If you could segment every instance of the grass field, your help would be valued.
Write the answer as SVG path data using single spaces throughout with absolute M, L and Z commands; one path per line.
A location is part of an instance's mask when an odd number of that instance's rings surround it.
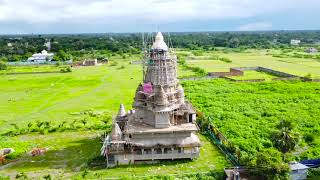
M 43 72 L 47 73 L 48 72 L 59 72 L 62 67 L 64 67 L 65 66 L 60 66 L 50 65 L 52 66 L 46 65 L 40 65 L 36 66 L 30 66 L 33 68 L 31 68 L 28 66 L 9 66 L 9 68 L 5 71 L 0 71 L 0 74 L 13 73 L 26 73 L 39 72 Z
M 0 139 L 0 148 L 11 147 L 17 151 L 13 156 L 13 162 L 6 166 L 0 166 L 0 173 L 13 177 L 22 171 L 29 176 L 38 178 L 49 174 L 54 178 L 80 176 L 84 169 L 90 170 L 88 176 L 93 178 L 97 175 L 101 177 L 140 176 L 176 174 L 195 172 L 207 172 L 214 169 L 222 172 L 223 167 L 228 165 L 227 161 L 217 148 L 202 135 L 201 139 L 204 145 L 201 151 L 202 156 L 197 160 L 177 164 L 165 163 L 154 165 L 136 166 L 95 170 L 89 168 L 86 163 L 98 155 L 101 145 L 99 137 L 103 131 L 99 130 L 89 130 L 91 126 L 98 126 L 104 123 L 98 118 L 90 118 L 84 112 L 88 110 L 114 116 L 122 102 L 127 109 L 131 108 L 135 91 L 142 78 L 141 66 L 130 64 L 128 60 L 119 59 L 112 60 L 120 63 L 91 67 L 81 67 L 73 68 L 73 72 L 67 73 L 0 75 L 0 124 L 0 133 L 20 128 L 26 128 L 29 123 L 48 121 L 51 126 L 56 126 L 63 122 L 70 126 L 76 122 L 76 131 L 59 132 L 39 134 L 30 132 L 26 134 L 12 137 L 4 137 Z M 49 150 L 44 156 L 32 157 L 26 154 L 34 147 L 49 148 Z M 77 121 L 84 118 L 89 118 L 88 122 L 85 126 Z M 180 75 L 189 75 L 193 73 L 179 69 Z M 29 67 L 29 72 L 35 70 Z
M 263 72 L 256 71 L 252 70 L 247 70 L 249 71 L 244 71 L 244 75 L 242 76 L 236 76 L 228 77 L 236 80 L 242 80 L 259 79 L 264 79 L 268 81 L 272 80 L 273 78 L 277 78 L 277 76 L 274 76 L 270 74 Z
M 169 162 L 163 162 L 159 164 L 149 165 L 144 165 L 126 166 L 108 169 L 94 168 L 90 168 L 87 163 L 88 162 L 99 155 L 101 146 L 101 142 L 99 138 L 102 132 L 92 131 L 83 131 L 81 132 L 71 132 L 55 133 L 44 135 L 32 134 L 15 137 L 10 140 L 11 147 L 18 148 L 24 148 L 26 151 L 33 147 L 46 147 L 50 149 L 46 154 L 36 157 L 32 157 L 27 154 L 24 155 L 16 161 L 12 162 L 9 167 L 3 168 L 0 165 L 0 173 L 7 175 L 13 178 L 19 173 L 24 172 L 28 177 L 33 178 L 41 177 L 49 174 L 54 178 L 72 178 L 75 176 L 81 176 L 84 170 L 88 171 L 88 178 L 94 179 L 98 177 L 102 178 L 104 177 L 113 178 L 139 176 L 168 175 L 177 175 L 187 173 L 207 172 L 211 170 L 215 170 L 222 171 L 223 167 L 228 166 L 224 156 L 219 151 L 205 136 L 201 135 L 202 147 L 200 153 L 201 154 L 200 158 L 193 161 L 181 161 L 173 163 Z
M 14 67 L 0 73 L 0 134 L 10 131 L 25 128 L 32 122 L 34 127 L 38 122 L 49 121 L 51 126 L 58 126 L 65 122 L 67 129 L 75 125 L 74 130 L 39 134 L 35 132 L 25 132 L 18 136 L 0 138 L 0 149 L 6 147 L 13 147 L 17 151 L 12 155 L 13 163 L 6 166 L 0 166 L 0 173 L 12 176 L 24 171 L 28 176 L 38 178 L 49 174 L 55 178 L 69 177 L 81 179 L 84 172 L 91 179 L 124 176 L 140 176 L 176 174 L 195 172 L 206 172 L 213 169 L 221 171 L 228 163 L 218 149 L 214 146 L 202 135 L 201 139 L 203 143 L 199 160 L 180 163 L 168 163 L 152 165 L 144 165 L 106 169 L 92 169 L 86 164 L 98 155 L 101 144 L 98 137 L 102 134 L 103 130 L 94 129 L 90 127 L 103 127 L 104 123 L 101 118 L 105 115 L 112 116 L 116 114 L 120 103 L 124 104 L 127 110 L 131 107 L 136 89 L 142 78 L 141 65 L 129 64 L 130 60 L 137 60 L 138 56 L 124 59 L 120 57 L 111 57 L 111 64 L 93 67 L 75 67 L 71 73 L 55 73 L 6 75 L 7 72 L 43 72 L 60 70 L 55 66 L 27 67 Z M 308 127 L 308 123 L 312 123 L 316 114 L 319 102 L 317 98 L 318 84 L 314 84 L 310 87 L 304 87 L 304 84 L 292 85 L 292 92 L 302 92 L 299 88 L 310 88 L 315 91 L 303 91 L 306 96 L 289 96 L 288 104 L 283 104 L 282 94 L 277 92 L 279 84 L 267 85 L 262 84 L 261 88 L 266 94 L 253 91 L 261 87 L 248 84 L 235 84 L 224 81 L 209 81 L 212 85 L 208 85 L 207 81 L 201 81 L 194 87 L 186 84 L 186 94 L 200 110 L 221 118 L 216 121 L 220 128 L 233 140 L 238 141 L 242 149 L 252 146 L 256 149 L 248 152 L 253 153 L 257 151 L 256 145 L 260 147 L 271 145 L 267 137 L 256 138 L 249 135 L 265 136 L 267 132 L 252 132 L 253 128 L 272 127 L 277 119 L 263 118 L 263 123 L 255 124 L 260 114 L 255 112 L 262 109 L 269 112 L 270 103 L 280 103 L 279 108 L 270 112 L 278 115 L 282 113 L 289 117 L 298 114 L 304 127 Z M 218 60 L 210 60 L 211 56 L 217 52 L 208 52 L 201 56 L 193 57 L 190 52 L 187 61 L 188 65 L 198 66 L 210 71 L 228 71 L 230 67 L 241 66 L 263 66 L 303 76 L 310 73 L 315 77 L 320 75 L 320 63 L 311 59 L 273 58 L 262 51 L 239 53 L 230 52 L 225 54 L 218 52 L 221 56 L 230 58 L 233 63 L 228 63 Z M 314 144 L 300 144 L 308 149 L 301 151 L 299 157 L 317 157 L 320 142 L 319 138 L 315 138 Z M 46 147 L 50 150 L 43 156 L 32 158 L 25 154 L 35 147 Z M 195 76 L 194 71 L 179 67 L 179 77 Z M 272 78 L 268 75 L 254 72 L 247 72 L 243 78 L 257 78 L 261 77 Z M 247 119 L 238 127 L 232 130 L 238 122 L 237 117 Z M 101 117 L 92 117 L 87 115 L 88 111 L 104 115 Z M 299 129 L 300 134 L 312 133 L 311 129 Z M 249 98 L 248 102 L 241 104 L 236 103 L 246 101 L 242 98 Z M 238 129 L 247 132 L 243 134 L 238 134 Z M 86 125 L 81 123 L 82 119 L 87 119 Z M 195 88 L 197 92 L 191 92 L 190 87 Z M 316 130 L 319 125 L 310 124 Z M 261 99 L 263 95 L 271 99 Z M 197 101 L 197 97 L 206 99 Z M 259 101 L 267 103 L 259 105 Z M 295 103 L 302 105 L 297 107 Z M 273 122 L 268 125 L 269 120 Z
M 187 59 L 188 64 L 200 67 L 204 69 L 209 72 L 224 71 L 229 71 L 229 67 L 245 67 L 260 66 L 272 69 L 289 73 L 300 76 L 305 76 L 310 73 L 313 78 L 320 78 L 320 63 L 317 59 L 294 58 L 275 58 L 270 55 L 264 50 L 253 50 L 255 51 L 250 51 L 242 53 L 238 53 L 234 52 L 224 53 L 220 51 L 205 52 L 202 56 L 190 56 Z M 214 56 L 226 57 L 233 61 L 231 63 L 227 63 L 219 60 L 214 60 L 212 57 Z

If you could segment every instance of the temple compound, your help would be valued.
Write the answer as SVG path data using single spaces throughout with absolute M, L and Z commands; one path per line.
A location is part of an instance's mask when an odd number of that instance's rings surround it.
M 200 140 L 196 134 L 199 129 L 196 124 L 196 114 L 191 104 L 185 101 L 184 96 L 184 91 L 177 78 L 177 59 L 174 53 L 167 46 L 160 31 L 156 36 L 155 40 L 153 44 L 146 53 L 145 57 L 144 80 L 137 88 L 133 105 L 134 110 L 126 112 L 124 106 L 121 105 L 117 116 L 114 122 L 111 133 L 105 139 L 101 151 L 102 155 L 106 157 L 107 161 L 108 167 L 124 164 L 130 164 L 142 162 L 151 162 L 164 159 L 168 160 L 181 159 L 193 159 L 199 157 Z

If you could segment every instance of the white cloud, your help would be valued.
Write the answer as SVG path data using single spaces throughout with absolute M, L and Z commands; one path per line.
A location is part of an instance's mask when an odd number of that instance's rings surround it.
M 310 0 L 306 3 L 300 0 L 269 0 L 268 2 L 260 0 L 245 0 L 241 1 L 235 0 L 51 0 L 47 1 L 41 0 L 0 0 L 0 22 L 14 21 L 35 24 L 61 22 L 82 22 L 103 21 L 112 23 L 119 22 L 123 23 L 133 21 L 147 21 L 152 23 L 159 22 L 172 22 L 184 20 L 205 20 L 228 19 L 246 18 L 251 17 L 294 9 L 309 8 L 316 8 L 320 6 L 320 1 L 316 0 Z
M 272 23 L 268 22 L 254 22 L 256 23 L 251 23 L 243 25 L 237 28 L 239 29 L 236 30 L 245 31 L 250 31 L 265 30 L 270 30 L 272 27 Z

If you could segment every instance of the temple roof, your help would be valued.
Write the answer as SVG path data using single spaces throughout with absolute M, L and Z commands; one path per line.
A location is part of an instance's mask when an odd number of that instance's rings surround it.
M 117 115 L 118 119 L 120 117 L 124 117 L 126 114 L 126 112 L 123 104 L 121 104 Z
M 121 140 L 122 136 L 122 132 L 118 124 L 116 123 L 114 123 L 113 126 L 111 133 L 111 139 L 114 140 L 119 140 L 117 141 Z
M 155 41 L 152 46 L 151 49 L 155 49 L 160 50 L 168 51 L 168 47 L 164 41 L 164 38 L 161 32 L 158 32 L 155 38 Z

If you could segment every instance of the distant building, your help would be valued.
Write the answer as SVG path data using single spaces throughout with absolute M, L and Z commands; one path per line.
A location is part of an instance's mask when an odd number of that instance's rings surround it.
M 45 50 L 44 49 L 41 53 L 37 53 L 32 55 L 32 57 L 28 58 L 28 61 L 33 62 L 44 63 L 42 62 L 52 61 L 52 60 L 54 56 L 54 54 L 53 53 L 49 53 Z
M 12 47 L 14 45 L 11 43 L 7 43 L 8 48 L 9 47 Z
M 309 48 L 304 51 L 307 53 L 314 54 L 318 52 L 318 50 L 317 49 L 312 47 L 313 48 Z
M 84 60 L 82 64 L 84 66 L 94 66 L 98 65 L 97 59 L 86 59 L 88 60 Z
M 301 40 L 292 39 L 290 43 L 292 45 L 299 45 L 301 42 Z

